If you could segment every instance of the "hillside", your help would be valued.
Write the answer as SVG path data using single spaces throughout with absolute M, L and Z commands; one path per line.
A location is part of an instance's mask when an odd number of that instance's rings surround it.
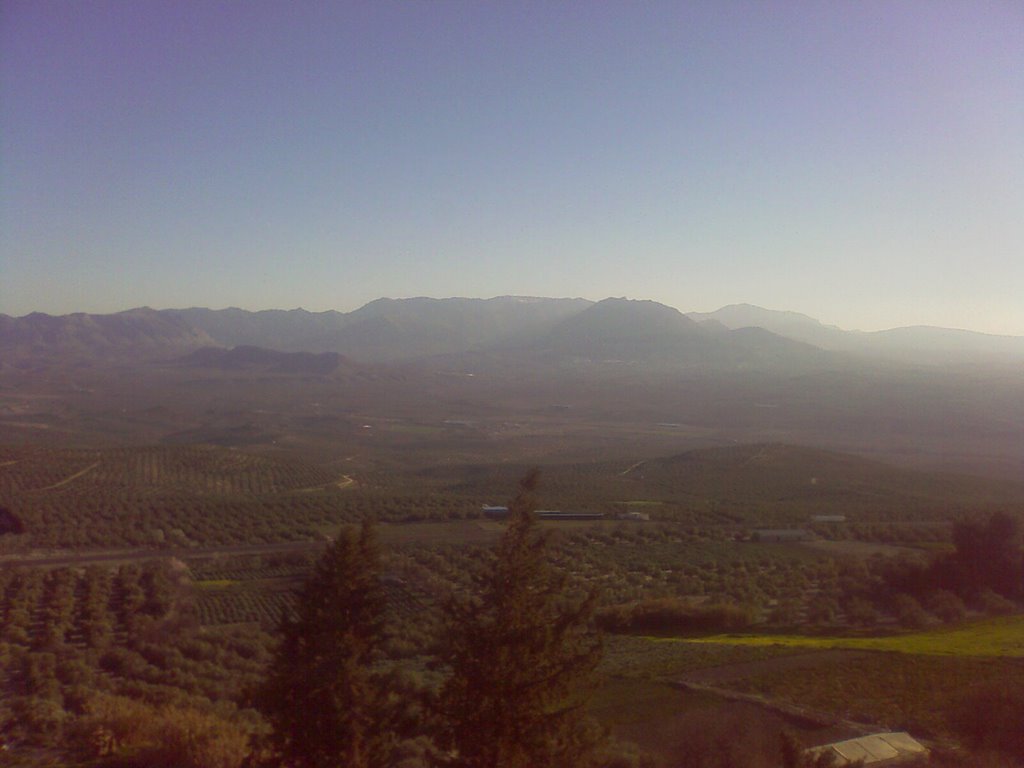
M 464 351 L 477 346 L 492 344 L 546 327 L 589 306 L 590 302 L 580 299 L 557 299 L 505 296 L 488 299 L 448 298 L 377 299 L 350 313 L 330 312 L 311 313 L 304 310 L 248 312 L 239 309 L 211 310 L 198 308 L 167 311 L 207 333 L 223 346 L 250 345 L 289 351 L 336 352 L 361 361 L 394 361 Z
M 670 307 L 651 301 L 501 297 L 493 299 L 381 299 L 351 313 L 138 310 L 106 316 L 0 318 L 0 442 L 38 442 L 54 445 L 209 443 L 272 449 L 279 443 L 400 466 L 411 461 L 420 467 L 443 455 L 454 461 L 610 457 L 638 448 L 643 456 L 731 441 L 800 443 L 856 452 L 919 467 L 1019 476 L 1024 452 L 1024 380 L 1016 366 L 971 364 L 967 354 L 942 365 L 919 362 L 941 353 L 944 334 L 916 328 L 888 335 L 917 350 L 890 356 L 824 349 L 759 326 L 728 328 L 726 322 L 769 322 L 775 314 L 747 306 L 699 323 Z M 237 337 L 335 349 L 280 349 L 268 344 L 228 344 L 229 330 Z M 827 334 L 845 334 L 793 313 L 781 313 L 787 327 L 817 328 Z M 190 313 L 208 329 L 190 327 L 181 312 Z
M 694 451 L 646 462 L 625 475 L 651 491 L 657 489 L 704 498 L 728 499 L 737 502 L 792 504 L 804 508 L 874 510 L 885 506 L 901 516 L 910 511 L 947 514 L 958 505 L 1014 503 L 1024 502 L 1024 484 L 992 481 L 959 474 L 909 471 L 848 454 L 783 444 L 760 444 Z
M 319 539 L 315 526 L 331 519 L 332 500 L 340 491 L 341 474 L 294 459 L 277 459 L 226 448 L 194 446 L 83 450 L 0 446 L 0 507 L 8 509 L 23 522 L 24 533 L 18 537 L 21 548 L 47 546 L 77 547 L 132 546 L 188 546 L 198 543 L 262 542 Z
M 43 362 L 100 362 L 130 358 L 164 358 L 216 343 L 209 335 L 174 316 L 147 308 L 141 308 L 109 315 L 76 314 L 57 316 L 35 313 L 19 318 L 0 315 L 0 365 L 16 364 L 29 366 Z
M 742 520 L 754 523 L 806 524 L 812 514 L 843 514 L 855 522 L 903 522 L 949 520 L 967 510 L 986 510 L 1024 505 L 1024 483 L 986 479 L 966 475 L 913 471 L 843 453 L 783 444 L 753 444 L 695 450 L 660 458 L 579 464 L 552 464 L 542 467 L 544 497 L 552 504 L 568 509 L 597 508 L 610 514 L 639 508 L 660 519 L 686 519 L 694 513 L 713 521 Z M 501 492 L 527 467 L 480 466 L 451 479 L 450 490 L 502 500 Z M 436 480 L 450 476 L 447 470 L 437 469 L 423 474 Z
M 275 458 L 256 451 L 196 445 L 84 450 L 0 446 L 0 503 L 25 529 L 4 543 L 8 550 L 46 547 L 187 546 L 317 540 L 329 526 L 371 515 L 382 521 L 461 519 L 478 515 L 481 503 L 503 503 L 528 466 L 520 463 L 439 464 L 418 471 L 396 467 L 384 472 L 344 461 L 320 466 L 298 458 Z M 916 472 L 836 452 L 777 444 L 758 444 L 689 451 L 660 458 L 542 464 L 541 495 L 547 508 L 604 512 L 609 518 L 639 509 L 655 520 L 687 525 L 804 527 L 815 514 L 846 515 L 850 525 L 934 525 L 969 513 L 1018 508 L 1024 503 L 1024 484 L 959 475 Z
M 770 310 L 747 304 L 729 305 L 713 312 L 684 314 L 674 308 L 653 301 L 610 298 L 594 303 L 588 300 L 503 296 L 489 299 L 447 298 L 377 299 L 349 313 L 335 311 L 211 309 L 132 310 L 111 315 L 76 314 L 56 317 L 35 313 L 18 319 L 0 315 L 0 345 L 5 363 L 129 359 L 169 357 L 204 346 L 250 346 L 288 352 L 337 353 L 362 362 L 399 362 L 480 351 L 500 353 L 519 351 L 596 360 L 628 360 L 688 367 L 695 365 L 754 367 L 834 363 L 840 358 L 815 354 L 814 348 L 850 356 L 860 362 L 866 358 L 915 365 L 1014 364 L 1024 361 L 1024 338 L 931 327 L 898 328 L 874 332 L 847 331 L 796 312 Z M 770 334 L 752 335 L 753 327 Z
M 332 345 L 335 339 L 348 322 L 345 313 L 333 311 L 311 312 L 302 309 L 286 310 L 266 310 L 253 312 L 235 308 L 216 310 L 204 308 L 164 310 L 165 314 L 177 318 L 208 335 L 217 345 L 226 347 L 255 346 L 284 351 L 336 351 Z
M 830 365 L 835 362 L 811 346 L 759 329 L 742 329 L 738 331 L 701 325 L 671 307 L 653 301 L 609 298 L 594 304 L 554 325 L 548 332 L 520 339 L 515 351 L 553 358 L 584 360 L 607 363 L 628 363 L 652 370 L 686 370 L 730 369 L 737 370 L 780 366 L 785 368 Z
M 751 304 L 733 304 L 708 313 L 688 312 L 687 317 L 705 326 L 717 325 L 732 330 L 750 327 L 761 328 L 779 335 L 826 349 L 844 349 L 844 340 L 850 335 L 838 327 L 825 325 L 813 318 L 798 312 L 769 310 Z
M 687 317 L 706 327 L 721 326 L 731 329 L 759 327 L 785 337 L 815 345 L 824 349 L 854 353 L 903 362 L 921 364 L 1016 363 L 1024 361 L 1024 338 L 981 333 L 957 329 L 923 326 L 899 328 L 870 332 L 844 330 L 832 325 L 826 325 L 811 317 L 796 312 L 771 310 L 748 304 L 733 304 L 708 313 L 688 313 Z

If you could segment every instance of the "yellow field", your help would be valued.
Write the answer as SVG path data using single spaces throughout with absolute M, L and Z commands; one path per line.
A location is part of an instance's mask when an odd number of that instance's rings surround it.
M 1007 657 L 1024 657 L 1024 615 L 974 621 L 954 627 L 910 634 L 876 637 L 823 637 L 792 635 L 717 635 L 698 638 L 673 638 L 669 642 L 707 643 L 735 645 L 802 647 L 818 649 L 835 648 L 887 651 L 911 654 Z

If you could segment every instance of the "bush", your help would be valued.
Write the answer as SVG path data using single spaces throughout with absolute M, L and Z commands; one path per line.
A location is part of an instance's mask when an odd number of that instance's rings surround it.
M 70 745 L 83 757 L 117 758 L 131 756 L 132 763 L 160 768 L 238 768 L 249 754 L 249 732 L 238 724 L 193 708 L 169 706 L 158 708 L 119 696 L 97 696 L 86 704 L 86 714 L 76 722 Z
M 719 632 L 740 630 L 749 627 L 756 619 L 756 610 L 749 606 L 723 603 L 709 604 L 697 606 L 674 598 L 665 598 L 611 607 L 599 611 L 596 617 L 597 625 L 606 631 L 618 633 L 637 633 L 670 634 L 690 632 Z
M 861 598 L 853 598 L 846 606 L 845 612 L 850 623 L 864 627 L 869 627 L 875 625 L 879 617 L 877 609 L 869 602 Z
M 996 615 L 1007 615 L 1016 611 L 1016 607 L 1014 603 L 1002 596 L 990 590 L 985 590 L 978 595 L 977 602 L 980 609 L 987 614 Z
M 961 599 L 952 592 L 945 590 L 937 590 L 926 597 L 925 603 L 929 611 L 945 623 L 952 623 L 962 620 L 966 614 L 966 607 Z
M 905 593 L 899 593 L 893 599 L 893 610 L 900 625 L 904 627 L 918 629 L 925 627 L 929 622 L 929 615 L 922 607 L 919 602 L 910 595 Z

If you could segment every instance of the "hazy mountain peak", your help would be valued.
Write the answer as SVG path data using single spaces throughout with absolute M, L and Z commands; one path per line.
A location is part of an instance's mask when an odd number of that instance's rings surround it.
M 675 364 L 681 354 L 693 356 L 694 345 L 706 336 L 697 324 L 672 307 L 650 300 L 633 300 L 622 297 L 610 297 L 591 305 L 556 324 L 542 342 L 549 350 L 570 358 L 629 361 L 656 360 L 663 364 Z
M 801 325 L 817 328 L 829 328 L 839 330 L 834 326 L 826 326 L 816 319 L 805 314 L 792 311 L 773 310 L 746 303 L 739 303 L 725 306 L 713 312 L 707 313 L 688 312 L 687 316 L 698 321 L 715 320 L 730 328 L 738 328 L 748 326 L 762 327 L 768 330 L 783 326 Z
M 674 308 L 651 300 L 636 300 L 623 297 L 609 297 L 592 305 L 577 315 L 580 322 L 590 324 L 601 324 L 618 335 L 625 333 L 639 332 L 643 333 L 689 331 L 696 328 L 696 323 Z
M 394 361 L 492 348 L 547 349 L 567 357 L 600 360 L 654 360 L 663 365 L 727 359 L 738 366 L 752 356 L 764 363 L 806 353 L 777 337 L 823 349 L 916 364 L 1006 363 L 1024 361 L 1024 338 L 923 326 L 868 332 L 843 331 L 799 312 L 771 310 L 747 303 L 732 304 L 710 313 L 684 313 L 653 300 L 609 297 L 595 303 L 585 299 L 504 295 L 491 298 L 379 298 L 352 312 L 271 309 L 253 312 L 237 308 L 160 310 L 139 307 L 108 315 L 78 313 L 56 317 L 37 312 L 18 319 L 0 315 L 0 346 L 9 360 L 34 355 L 81 358 L 144 355 L 158 357 L 210 345 L 229 347 L 247 345 L 292 352 L 338 352 L 360 361 Z

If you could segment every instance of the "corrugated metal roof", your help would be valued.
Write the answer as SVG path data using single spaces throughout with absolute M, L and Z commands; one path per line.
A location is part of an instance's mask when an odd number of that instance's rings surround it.
M 889 732 L 869 735 L 812 748 L 807 751 L 816 756 L 826 752 L 832 752 L 836 758 L 835 766 L 848 765 L 862 759 L 865 765 L 884 763 L 890 761 L 896 762 L 902 759 L 927 754 L 927 749 L 906 732 Z

